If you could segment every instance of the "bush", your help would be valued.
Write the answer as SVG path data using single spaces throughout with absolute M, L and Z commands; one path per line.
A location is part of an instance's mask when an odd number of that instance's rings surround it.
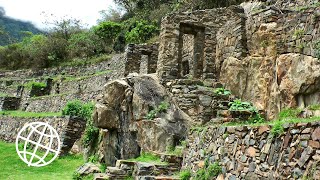
M 158 31 L 159 31 L 157 25 L 156 27 L 155 23 L 150 23 L 144 20 L 139 20 L 141 21 L 136 21 L 125 35 L 126 39 L 127 42 L 132 43 L 144 43 L 148 40 L 152 38 L 153 36 L 157 35 Z
M 271 130 L 271 134 L 274 136 L 279 136 L 283 134 L 284 133 L 284 129 L 282 125 L 282 122 L 280 121 L 276 121 L 273 126 Z
M 70 58 L 76 58 L 74 57 L 83 58 L 88 58 L 93 56 L 97 54 L 97 53 L 101 53 L 104 52 L 102 44 L 99 38 L 91 31 L 83 31 L 83 32 L 72 34 L 68 42 L 68 48 L 67 46 L 68 53 Z
M 147 115 L 146 118 L 149 120 L 154 120 L 152 119 L 156 118 L 157 114 L 161 113 L 166 112 L 169 107 L 170 107 L 169 103 L 168 103 L 164 101 L 160 103 L 155 109 L 150 111 Z
M 232 111 L 236 111 L 247 110 L 253 112 L 257 112 L 257 109 L 249 102 L 243 102 L 239 99 L 238 99 L 234 100 L 235 101 L 229 103 L 230 108 L 228 109 Z
M 83 138 L 82 142 L 85 147 L 87 147 L 96 143 L 98 138 L 97 138 L 99 134 L 99 129 L 94 126 L 93 123 L 92 115 L 94 106 L 93 103 L 82 103 L 84 102 L 77 100 L 73 100 L 75 101 L 68 102 L 64 109 L 63 108 L 62 114 L 65 115 L 76 116 L 81 117 L 85 119 L 87 123 L 86 122 L 86 127 Z
M 205 166 L 203 169 L 199 169 L 196 173 L 195 178 L 197 180 L 208 180 L 215 179 L 218 175 L 222 173 L 222 167 L 217 162 L 210 164 L 206 159 Z
M 214 91 L 215 94 L 222 95 L 229 95 L 232 93 L 230 91 L 223 88 L 216 88 Z
M 179 176 L 181 180 L 189 180 L 190 179 L 192 175 L 190 170 L 184 170 L 180 172 Z

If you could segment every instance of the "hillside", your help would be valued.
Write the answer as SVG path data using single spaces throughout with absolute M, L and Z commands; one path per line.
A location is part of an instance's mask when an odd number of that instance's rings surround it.
M 15 19 L 5 16 L 5 14 L 3 10 L 0 10 L 0 43 L 1 46 L 6 45 L 10 43 L 22 40 L 23 36 L 23 33 L 20 32 L 25 31 L 29 31 L 33 33 L 33 34 L 37 34 L 41 33 L 41 31 L 35 27 L 32 23 L 19 20 Z M 4 31 L 3 34 L 1 31 Z

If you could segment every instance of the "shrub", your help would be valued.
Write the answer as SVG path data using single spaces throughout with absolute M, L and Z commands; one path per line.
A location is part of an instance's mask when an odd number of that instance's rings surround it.
M 234 100 L 235 101 L 229 103 L 230 108 L 229 109 L 229 110 L 236 111 L 247 110 L 253 112 L 257 112 L 257 109 L 253 106 L 252 105 L 250 102 L 243 102 L 239 99 L 238 99 Z
M 126 41 L 130 43 L 144 43 L 148 40 L 150 39 L 158 33 L 158 27 L 154 24 L 156 23 L 148 23 L 150 22 L 143 20 L 139 20 L 141 21 L 136 21 L 130 29 L 126 34 L 125 37 L 126 37 Z
M 279 117 L 280 121 L 282 119 L 291 118 L 295 118 L 300 114 L 302 110 L 300 109 L 296 109 L 288 108 L 283 110 L 279 113 Z
M 184 170 L 179 173 L 179 176 L 181 180 L 189 180 L 190 179 L 192 175 L 190 170 L 188 169 L 186 170 Z
M 283 134 L 284 133 L 284 129 L 282 125 L 282 122 L 280 121 L 276 121 L 273 126 L 271 130 L 271 134 L 274 136 L 279 136 Z
M 73 100 L 75 101 L 68 102 L 62 112 L 63 115 L 77 116 L 85 119 L 87 123 L 86 122 L 86 127 L 82 141 L 83 145 L 86 147 L 87 147 L 96 143 L 98 138 L 97 138 L 99 134 L 99 129 L 94 126 L 93 124 L 92 115 L 94 106 L 93 103 L 82 103 L 84 102 L 77 100 Z
M 149 111 L 149 112 L 146 117 L 149 120 L 154 120 L 152 119 L 156 118 L 157 114 L 160 113 L 166 112 L 169 107 L 170 107 L 169 103 L 162 101 L 164 102 L 162 102 L 153 110 Z
M 107 22 L 103 22 L 93 28 L 94 32 L 98 37 L 106 42 L 113 42 L 115 38 L 119 35 L 122 30 L 122 25 L 118 23 L 110 21 L 105 21 Z
M 230 91 L 223 88 L 216 88 L 214 91 L 215 94 L 222 95 L 229 95 L 232 93 Z
M 46 83 L 42 82 L 36 82 L 30 81 L 32 82 L 28 82 L 25 86 L 25 87 L 29 88 L 29 89 L 33 87 L 34 88 L 39 89 L 46 88 Z
M 218 164 L 220 163 L 215 162 L 215 163 L 209 165 L 207 169 L 207 176 L 206 174 L 207 179 L 211 179 L 212 177 L 216 177 L 220 174 L 222 173 L 222 167 Z
M 87 58 L 91 57 L 99 53 L 103 52 L 103 50 L 101 42 L 99 38 L 91 31 L 83 31 L 83 32 L 72 34 L 68 42 L 68 46 L 67 48 L 69 55 L 69 57 L 74 58 L 74 57 Z

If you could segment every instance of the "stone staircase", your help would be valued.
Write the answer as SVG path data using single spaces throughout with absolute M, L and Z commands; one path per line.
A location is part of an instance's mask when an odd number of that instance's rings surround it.
M 174 155 L 166 154 L 161 154 L 161 162 L 143 162 L 128 160 L 117 160 L 115 167 L 107 167 L 105 173 L 98 173 L 94 174 L 94 180 L 105 180 L 107 179 L 112 180 L 125 180 L 131 178 L 137 180 L 178 180 L 178 174 L 181 168 L 182 162 L 182 157 Z

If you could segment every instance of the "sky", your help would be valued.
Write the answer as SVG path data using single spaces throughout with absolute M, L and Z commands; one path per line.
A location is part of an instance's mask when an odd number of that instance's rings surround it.
M 81 20 L 83 23 L 88 25 L 89 27 L 96 24 L 96 20 L 100 18 L 99 11 L 103 10 L 107 10 L 111 6 L 115 6 L 112 0 L 0 0 L 0 4 L 5 10 L 7 16 L 22 20 L 31 22 L 39 28 L 44 29 L 46 24 L 42 24 L 49 18 L 47 17 L 52 17 L 51 14 L 58 19 L 64 17 L 64 16 L 71 17 Z

